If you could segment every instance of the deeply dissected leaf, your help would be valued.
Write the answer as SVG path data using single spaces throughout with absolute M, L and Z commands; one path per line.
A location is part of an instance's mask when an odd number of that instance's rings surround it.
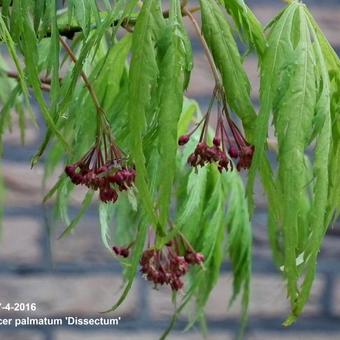
M 154 226 L 158 226 L 158 218 L 155 214 L 150 192 L 148 188 L 145 161 L 142 138 L 145 131 L 146 123 L 146 115 L 149 103 L 151 99 L 150 87 L 158 72 L 153 39 L 154 34 L 153 29 L 156 29 L 156 23 L 152 15 L 152 8 L 156 0 L 146 0 L 137 21 L 134 33 L 132 47 L 132 57 L 130 69 L 129 84 L 129 102 L 128 106 L 131 146 L 131 153 L 135 163 L 137 172 L 136 185 L 139 191 L 139 195 L 143 197 L 142 203 L 150 219 Z
M 102 242 L 106 248 L 111 252 L 111 248 L 110 244 L 112 241 L 110 237 L 110 225 L 109 227 L 110 219 L 110 211 L 111 206 L 107 204 L 103 203 L 101 203 L 99 207 L 99 215 L 101 236 Z
M 257 171 L 263 163 L 266 142 L 271 111 L 273 104 L 274 91 L 272 85 L 281 78 L 280 75 L 282 69 L 287 58 L 293 58 L 289 54 L 285 55 L 284 52 L 288 44 L 287 40 L 290 38 L 290 34 L 293 17 L 293 4 L 290 8 L 289 6 L 286 11 L 281 14 L 273 26 L 268 39 L 268 47 L 261 63 L 261 79 L 260 98 L 261 106 L 259 114 L 255 124 L 256 137 L 252 141 L 255 146 L 255 153 L 248 179 L 248 196 L 251 196 L 255 180 L 255 176 Z M 274 200 L 276 195 L 271 195 L 272 199 L 270 204 L 275 204 Z M 277 215 L 279 219 L 280 212 L 276 211 Z
M 76 216 L 76 217 L 72 219 L 68 226 L 59 237 L 59 239 L 60 239 L 69 235 L 73 232 L 80 221 L 82 217 L 83 217 L 90 205 L 92 201 L 94 194 L 92 191 L 89 191 L 86 195 L 82 203 L 81 208 L 79 212 Z
M 199 224 L 204 206 L 206 189 L 207 175 L 207 169 L 202 168 L 197 173 L 193 172 L 189 175 L 187 184 L 186 193 L 186 201 L 182 203 L 183 205 L 179 210 L 177 222 L 182 228 L 185 228 L 185 233 L 189 240 L 194 240 L 198 237 L 197 230 L 197 225 Z
M 181 15 L 180 4 L 179 0 L 171 0 L 169 25 L 165 33 L 166 45 L 164 53 L 160 62 L 159 87 L 160 96 L 159 131 L 159 146 L 161 161 L 160 172 L 167 175 L 161 177 L 159 198 L 160 220 L 161 225 L 165 226 L 168 222 L 169 210 L 173 184 L 176 168 L 173 166 L 176 162 L 176 157 L 178 145 L 177 140 L 177 127 L 183 103 L 183 91 L 185 87 L 185 82 L 186 52 L 183 35 L 184 31 Z
M 270 196 L 269 208 L 281 207 L 270 212 L 270 230 L 276 225 L 276 230 L 282 233 L 283 250 L 279 249 L 274 241 L 274 232 L 270 233 L 276 259 L 282 262 L 293 314 L 286 321 L 287 325 L 294 322 L 303 309 L 309 295 L 316 268 L 316 258 L 327 226 L 326 217 L 329 175 L 328 168 L 330 158 L 330 121 L 331 117 L 329 80 L 327 68 L 320 43 L 307 15 L 304 5 L 294 2 L 272 23 L 267 48 L 261 64 L 261 109 L 257 120 L 255 144 L 256 150 L 253 167 L 250 174 L 250 186 L 254 181 L 254 173 L 266 160 L 264 155 L 269 121 L 272 112 L 275 130 L 278 140 L 278 169 L 275 181 L 277 189 L 283 199 L 278 203 L 279 197 Z M 316 142 L 314 160 L 310 165 L 305 155 L 314 138 Z M 311 175 L 309 167 L 314 170 Z M 302 257 L 303 261 L 297 261 Z
M 329 183 L 329 197 L 328 199 L 327 224 L 330 224 L 332 220 L 338 217 L 340 213 L 340 161 L 339 163 L 340 155 L 340 78 L 340 60 L 336 53 L 329 43 L 307 8 L 305 10 L 311 25 L 314 30 L 319 43 L 322 55 L 327 68 L 330 80 L 329 86 L 331 95 L 330 99 L 331 121 L 332 128 L 331 153 L 329 163 L 329 170 L 330 174 Z
M 313 44 L 313 50 L 317 67 L 316 74 L 319 78 L 316 82 L 317 84 L 318 96 L 315 108 L 314 125 L 315 123 L 316 144 L 315 150 L 314 173 L 313 198 L 310 215 L 310 224 L 311 228 L 310 233 L 304 256 L 305 263 L 304 266 L 305 276 L 301 286 L 301 290 L 294 307 L 291 316 L 287 319 L 286 324 L 291 324 L 300 315 L 309 296 L 316 271 L 316 261 L 323 238 L 328 226 L 326 216 L 329 176 L 328 168 L 331 146 L 331 120 L 329 79 L 326 61 L 322 52 L 321 45 L 304 9 L 301 5 L 299 9 L 301 14 L 302 20 L 305 26 L 306 40 Z
M 252 235 L 244 187 L 240 177 L 236 172 L 232 172 L 223 176 L 223 183 L 225 195 L 228 195 L 228 204 L 226 217 L 227 233 L 227 250 L 232 266 L 234 276 L 233 281 L 233 294 L 231 302 L 241 293 L 242 295 L 242 318 L 243 322 L 246 322 L 250 295 L 251 265 L 252 261 L 251 257 L 252 253 Z

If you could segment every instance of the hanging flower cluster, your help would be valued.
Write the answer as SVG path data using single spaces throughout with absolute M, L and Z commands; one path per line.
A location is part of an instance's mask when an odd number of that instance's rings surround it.
M 84 185 L 93 190 L 99 190 L 99 197 L 102 202 L 115 202 L 118 198 L 118 191 L 124 191 L 132 187 L 135 179 L 136 173 L 133 166 L 128 166 L 127 158 L 124 155 L 122 151 L 116 144 L 111 136 L 107 134 L 103 134 L 101 138 L 97 138 L 97 142 L 80 160 L 75 163 L 65 167 L 65 172 L 74 184 L 79 185 Z
M 189 265 L 202 264 L 204 261 L 204 257 L 201 253 L 197 253 L 192 250 L 186 250 L 184 256 L 181 256 L 175 242 L 171 242 L 162 249 L 149 248 L 144 251 L 140 261 L 141 267 L 141 271 L 146 279 L 154 283 L 156 286 L 166 284 L 176 291 L 180 290 L 184 286 L 183 277 L 189 270 Z
M 203 166 L 213 163 L 217 165 L 219 171 L 228 171 L 233 169 L 233 163 L 231 159 L 237 160 L 237 170 L 246 169 L 250 168 L 254 152 L 254 146 L 249 144 L 229 115 L 223 93 L 220 93 L 221 90 L 215 90 L 207 112 L 203 118 L 190 133 L 179 137 L 178 144 L 181 146 L 186 144 L 203 122 L 203 126 L 199 141 L 193 153 L 189 156 L 187 161 L 192 167 Z M 216 97 L 218 101 L 217 121 L 212 145 L 208 146 L 208 137 L 209 121 L 211 117 L 211 110 Z M 224 102 L 221 107 L 220 101 Z
M 141 269 L 140 271 L 147 280 L 152 282 L 156 285 L 154 286 L 168 284 L 173 290 L 177 291 L 183 288 L 184 283 L 183 280 L 184 275 L 188 272 L 190 265 L 202 265 L 204 261 L 204 255 L 193 250 L 191 246 L 185 246 L 181 237 L 176 239 L 168 243 L 161 249 L 157 249 L 154 247 L 149 247 L 144 251 L 140 260 Z M 112 248 L 115 254 L 125 258 L 129 256 L 131 244 L 127 247 L 113 246 Z

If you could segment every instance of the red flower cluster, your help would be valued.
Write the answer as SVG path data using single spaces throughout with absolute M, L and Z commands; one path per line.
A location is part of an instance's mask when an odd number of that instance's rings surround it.
M 185 256 L 178 255 L 172 245 L 172 243 L 170 243 L 161 250 L 159 250 L 152 248 L 145 250 L 140 261 L 141 267 L 141 272 L 143 273 L 147 280 L 154 282 L 155 285 L 169 284 L 172 290 L 178 291 L 183 287 L 184 283 L 182 277 L 189 271 L 189 265 L 200 264 L 204 263 L 204 255 L 192 251 L 188 251 Z
M 193 134 L 203 122 L 204 122 L 199 141 L 193 153 L 188 158 L 188 163 L 193 167 L 202 166 L 213 163 L 217 164 L 218 169 L 221 173 L 225 169 L 226 171 L 233 169 L 233 165 L 232 158 L 238 160 L 237 165 L 237 169 L 239 172 L 242 168 L 247 169 L 251 166 L 253 155 L 255 150 L 253 145 L 249 144 L 236 125 L 229 116 L 225 101 L 221 112 L 220 108 L 218 114 L 216 128 L 212 146 L 208 146 L 207 139 L 209 122 L 212 105 L 215 98 L 218 93 L 215 91 L 207 113 L 192 131 L 188 134 L 180 136 L 178 142 L 179 145 L 185 145 Z M 223 99 L 223 94 L 219 94 Z
M 84 185 L 93 190 L 99 190 L 99 196 L 101 201 L 106 202 L 115 202 L 118 198 L 117 190 L 122 191 L 126 190 L 133 186 L 136 174 L 134 167 L 128 167 L 126 163 L 126 158 L 122 158 L 122 151 L 113 143 L 109 144 L 109 148 L 106 148 L 106 143 L 104 143 L 104 151 L 100 143 L 98 143 L 88 151 L 80 161 L 65 167 L 65 172 L 74 184 L 79 185 L 79 184 Z
M 203 166 L 210 163 L 215 163 L 218 165 L 218 169 L 221 173 L 224 169 L 228 172 L 229 161 L 225 152 L 221 149 L 217 143 L 210 147 L 204 142 L 200 142 L 196 147 L 194 152 L 190 155 L 188 159 L 188 163 L 193 167 L 197 167 L 198 165 Z

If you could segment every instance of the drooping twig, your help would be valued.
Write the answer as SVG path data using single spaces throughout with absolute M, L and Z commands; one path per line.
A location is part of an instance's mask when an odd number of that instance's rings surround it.
M 103 110 L 100 104 L 94 89 L 87 76 L 83 70 L 81 72 L 81 76 L 85 84 L 86 88 L 87 88 L 95 106 L 98 113 L 103 113 Z M 58 37 L 65 50 L 69 56 L 72 61 L 76 64 L 77 62 L 77 58 L 69 46 L 66 42 L 62 37 Z
M 47 92 L 51 90 L 51 80 L 47 78 L 40 78 L 40 82 L 41 82 L 40 86 L 43 91 L 47 91 Z M 3 73 L 9 78 L 12 78 L 18 80 L 20 79 L 19 74 L 15 71 L 7 71 Z
M 84 71 L 82 70 L 80 74 L 85 84 L 86 88 L 87 88 L 95 106 L 97 114 L 97 127 L 98 131 L 101 129 L 103 129 L 109 134 L 112 141 L 116 140 L 115 139 L 112 132 L 107 116 L 99 101 L 95 91 L 92 85 Z M 59 39 L 65 50 L 69 56 L 72 61 L 76 64 L 78 62 L 77 58 L 65 40 L 60 36 L 59 35 Z
M 200 26 L 190 11 L 186 8 L 182 8 L 182 12 L 189 18 L 193 25 L 195 29 L 203 47 L 214 77 L 216 85 L 217 88 L 221 88 L 222 86 L 220 78 L 219 73 L 216 66 L 209 48 L 205 39 L 201 32 Z

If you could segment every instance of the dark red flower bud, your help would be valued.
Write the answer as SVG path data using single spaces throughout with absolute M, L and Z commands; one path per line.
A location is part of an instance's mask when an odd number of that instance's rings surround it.
M 251 145 L 247 145 L 242 148 L 242 152 L 245 156 L 253 158 L 252 157 L 253 155 L 255 150 L 255 146 Z
M 239 157 L 239 151 L 236 145 L 231 145 L 229 148 L 228 152 L 230 156 L 230 157 L 235 159 Z
M 217 137 L 216 136 L 213 140 L 213 144 L 217 147 L 219 147 L 221 144 L 221 139 Z
M 176 278 L 173 279 L 170 283 L 172 289 L 177 291 L 181 289 L 182 288 L 184 284 L 182 280 L 176 277 Z
M 189 156 L 187 161 L 188 163 L 189 164 L 194 167 L 198 165 L 199 162 L 198 157 L 198 156 L 194 153 Z
M 129 248 L 116 246 L 113 246 L 112 249 L 118 257 L 119 256 L 126 258 L 129 256 Z
M 110 187 L 108 186 L 107 186 L 103 188 L 100 188 L 100 200 L 106 203 L 111 201 L 112 202 L 114 203 L 118 198 L 118 195 L 116 191 Z
M 223 170 L 224 168 L 227 172 L 228 171 L 228 167 L 229 163 L 228 159 L 225 157 L 221 159 L 218 163 L 218 169 L 221 173 Z
M 85 183 L 84 178 L 82 175 L 78 174 L 75 173 L 71 178 L 72 183 L 76 185 L 83 184 Z
M 187 144 L 190 139 L 190 136 L 188 135 L 183 135 L 181 136 L 180 136 L 178 140 L 178 144 L 181 146 Z
M 68 175 L 66 176 L 72 177 L 75 173 L 75 169 L 76 171 L 77 166 L 73 165 L 67 165 L 65 168 L 65 173 Z

